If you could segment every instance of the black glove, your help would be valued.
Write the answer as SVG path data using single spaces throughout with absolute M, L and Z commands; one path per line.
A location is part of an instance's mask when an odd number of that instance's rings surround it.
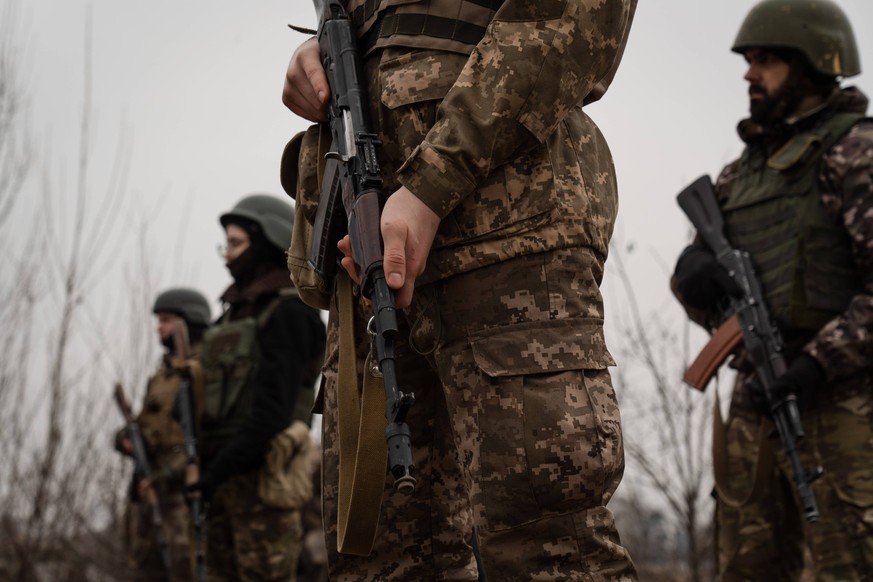
M 725 268 L 719 264 L 712 252 L 704 245 L 695 243 L 683 250 L 677 262 L 674 272 L 676 279 L 676 285 L 683 301 L 692 308 L 707 310 L 717 307 L 719 302 L 728 295 L 737 296 L 741 295 L 742 290 L 730 276 Z
M 186 496 L 189 496 L 194 493 L 199 493 L 204 504 L 208 504 L 210 502 L 215 491 L 216 485 L 210 477 L 208 473 L 204 473 L 196 483 L 190 485 L 186 485 L 184 491 Z
M 806 407 L 811 400 L 816 389 L 824 382 L 825 372 L 818 362 L 810 355 L 802 353 L 791 364 L 784 374 L 775 380 L 770 393 L 773 404 L 777 405 L 792 396 L 796 397 L 800 409 Z M 751 401 L 761 414 L 771 417 L 771 411 L 761 384 L 756 380 L 747 384 Z

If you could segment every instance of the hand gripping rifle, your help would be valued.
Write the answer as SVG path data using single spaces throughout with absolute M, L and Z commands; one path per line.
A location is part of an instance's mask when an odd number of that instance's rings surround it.
M 353 259 L 359 274 L 362 294 L 373 302 L 374 314 L 367 329 L 374 336 L 376 356 L 383 376 L 386 395 L 386 436 L 390 467 L 398 491 L 411 492 L 415 487 L 409 427 L 404 422 L 415 395 L 399 391 L 395 369 L 394 338 L 398 329 L 393 293 L 387 284 L 383 268 L 383 244 L 380 228 L 380 218 L 383 201 L 382 180 L 376 152 L 381 143 L 372 130 L 368 112 L 369 103 L 353 26 L 340 0 L 315 0 L 319 21 L 317 33 L 322 62 L 330 86 L 329 119 L 333 142 L 325 166 L 320 197 L 314 225 L 310 262 L 318 273 L 331 280 L 337 268 L 337 243 L 346 233 L 350 236 Z
M 178 418 L 183 430 L 183 448 L 187 462 L 185 476 L 186 489 L 200 481 L 200 468 L 197 447 L 197 431 L 194 390 L 190 375 L 186 369 L 181 374 L 180 387 L 176 397 L 174 413 Z M 195 539 L 195 573 L 197 582 L 206 582 L 206 569 L 204 545 L 205 509 L 200 491 L 187 489 L 186 498 L 194 527 Z M 187 325 L 183 318 L 177 317 L 174 329 L 174 344 L 178 360 L 183 363 L 189 359 L 190 349 Z
M 171 573 L 171 563 L 168 544 L 163 527 L 163 523 L 156 491 L 151 481 L 152 472 L 148 459 L 145 444 L 139 427 L 133 415 L 121 384 L 116 383 L 114 393 L 114 397 L 126 423 L 125 431 L 133 446 L 133 456 L 135 463 L 134 477 L 136 482 L 143 479 L 149 480 L 149 485 L 144 494 L 144 500 L 149 509 L 154 533 L 163 565 L 167 573 Z
M 696 228 L 700 236 L 742 291 L 741 296 L 729 298 L 729 311 L 736 317 L 746 350 L 753 364 L 758 381 L 761 385 L 772 415 L 772 419 L 790 465 L 805 518 L 812 523 L 820 516 L 810 484 L 824 472 L 819 466 L 808 472 L 801 465 L 796 445 L 804 436 L 796 396 L 776 401 L 772 394 L 772 385 L 786 370 L 782 339 L 768 312 L 761 288 L 756 276 L 748 253 L 731 247 L 723 234 L 724 224 L 710 177 L 704 174 L 678 195 L 677 202 Z

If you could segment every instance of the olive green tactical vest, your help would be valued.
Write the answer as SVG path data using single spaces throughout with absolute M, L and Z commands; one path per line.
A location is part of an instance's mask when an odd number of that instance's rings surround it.
M 469 54 L 483 37 L 487 26 L 504 0 L 350 0 L 347 4 L 347 10 L 360 38 L 364 54 L 376 48 L 392 46 L 439 50 Z
M 229 312 L 225 313 L 220 322 L 205 332 L 202 353 L 202 364 L 204 372 L 204 404 L 201 422 L 202 440 L 204 444 L 221 442 L 233 436 L 246 418 L 252 406 L 253 390 L 252 380 L 257 372 L 260 355 L 258 335 L 281 302 L 298 296 L 296 288 L 284 288 L 257 318 L 250 317 L 228 322 Z M 314 386 L 300 386 L 293 415 L 289 422 L 300 420 L 309 425 L 314 397 Z
M 823 207 L 818 182 L 823 156 L 863 115 L 839 112 L 808 132 L 795 136 L 767 159 L 761 150 L 747 148 L 741 157 L 736 181 L 731 187 L 730 197 L 724 205 L 725 233 L 732 245 L 749 253 L 772 316 L 782 329 L 817 330 L 845 309 L 862 287 L 855 270 L 850 238 L 844 226 L 830 218 Z

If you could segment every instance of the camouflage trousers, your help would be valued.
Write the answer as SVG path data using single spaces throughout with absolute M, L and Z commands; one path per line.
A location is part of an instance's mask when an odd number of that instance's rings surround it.
M 128 506 L 126 519 L 127 527 L 125 532 L 128 560 L 131 570 L 131 578 L 135 580 L 147 581 L 168 579 L 166 567 L 163 561 L 152 520 L 151 511 L 145 503 L 135 503 Z M 190 539 L 192 525 L 189 511 L 185 502 L 183 494 L 179 491 L 162 491 L 159 505 L 163 527 L 163 534 L 166 541 L 171 565 L 170 579 L 174 582 L 192 580 L 193 568 Z
M 323 504 L 331 580 L 478 580 L 477 565 L 470 543 L 475 526 L 484 570 L 490 580 L 633 580 L 636 574 L 606 505 L 622 477 L 624 462 L 620 417 L 608 370 L 581 367 L 587 355 L 577 351 L 587 325 L 574 284 L 597 285 L 595 279 L 585 280 L 580 262 L 584 249 L 521 257 L 418 288 L 397 345 L 397 374 L 403 390 L 415 392 L 415 402 L 406 421 L 411 429 L 417 487 L 411 496 L 393 492 L 393 478 L 387 473 L 375 546 L 367 558 L 337 552 L 338 448 L 336 402 L 336 353 L 331 350 L 326 361 L 323 430 Z M 328 344 L 336 346 L 336 313 L 332 313 Z M 558 325 L 567 343 L 555 342 L 552 325 Z M 357 343 L 366 349 L 366 338 Z
M 873 580 L 873 386 L 869 374 L 862 374 L 840 384 L 821 389 L 809 409 L 801 412 L 806 435 L 799 447 L 801 462 L 806 469 L 821 465 L 825 473 L 812 487 L 820 513 L 818 521 L 810 524 L 803 518 L 789 466 L 777 443 L 777 457 L 764 498 L 737 510 L 718 502 L 717 522 L 720 579 L 724 581 L 759 580 L 778 581 L 799 579 L 804 563 L 804 549 L 808 547 L 817 580 Z M 750 491 L 760 419 L 742 386 L 746 379 L 741 376 L 734 391 L 727 428 L 731 488 L 735 494 Z
M 206 552 L 208 580 L 212 582 L 286 582 L 295 580 L 298 560 L 300 555 L 303 535 L 299 511 L 266 506 L 260 499 L 257 492 L 258 470 L 246 474 L 233 476 L 219 486 L 208 509 L 206 524 L 207 538 Z

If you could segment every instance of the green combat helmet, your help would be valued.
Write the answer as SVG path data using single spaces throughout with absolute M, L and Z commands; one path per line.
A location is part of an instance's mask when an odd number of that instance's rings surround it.
M 290 244 L 294 217 L 294 210 L 289 204 L 274 196 L 263 194 L 252 194 L 240 200 L 231 211 L 221 215 L 220 220 L 222 226 L 224 227 L 240 218 L 257 224 L 264 234 L 267 240 L 282 251 L 287 250 Z
M 153 309 L 153 313 L 165 312 L 180 315 L 190 325 L 197 325 L 208 326 L 211 320 L 211 310 L 208 302 L 202 294 L 192 289 L 186 288 L 173 288 L 160 293 L 156 298 Z
M 734 52 L 742 53 L 749 48 L 789 48 L 798 50 L 805 55 L 816 70 L 825 75 L 836 77 L 850 77 L 861 73 L 860 61 L 856 41 L 850 22 L 841 8 L 831 0 L 764 0 L 752 8 L 742 23 L 732 48 Z

